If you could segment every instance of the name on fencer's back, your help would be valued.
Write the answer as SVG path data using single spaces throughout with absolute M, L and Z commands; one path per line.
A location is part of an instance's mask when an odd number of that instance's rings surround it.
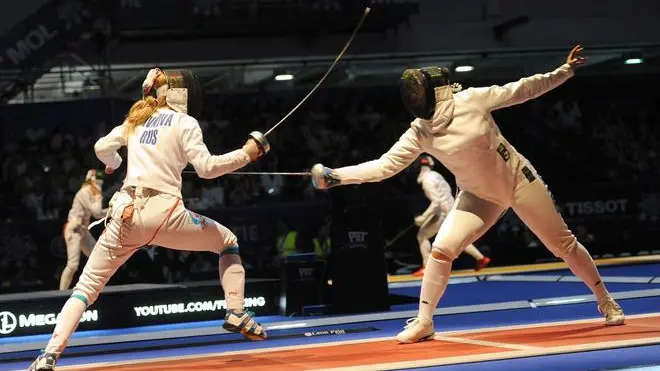
M 152 115 L 144 124 L 144 130 L 141 135 L 139 140 L 140 144 L 155 145 L 157 142 L 159 129 L 163 127 L 170 127 L 174 116 L 174 114 L 167 114 L 161 113 L 156 115 Z

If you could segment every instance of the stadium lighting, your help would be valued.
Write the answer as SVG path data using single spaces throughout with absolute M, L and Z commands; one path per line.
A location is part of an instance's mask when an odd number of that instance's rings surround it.
M 464 66 L 457 66 L 455 69 L 456 72 L 469 72 L 475 69 L 474 68 L 473 66 L 466 65 L 462 65 Z
M 642 58 L 628 58 L 630 59 L 626 59 L 625 64 L 629 65 L 634 64 L 641 64 L 643 62 Z
M 281 75 L 276 75 L 275 78 L 276 81 L 286 81 L 291 80 L 295 77 L 293 75 L 289 74 L 279 74 Z

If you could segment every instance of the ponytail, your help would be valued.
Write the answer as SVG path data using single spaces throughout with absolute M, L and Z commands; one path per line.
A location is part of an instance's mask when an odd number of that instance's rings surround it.
M 165 94 L 155 99 L 153 96 L 147 95 L 133 104 L 128 113 L 125 120 L 125 125 L 127 126 L 126 135 L 127 136 L 133 133 L 137 127 L 143 125 L 156 111 L 159 108 L 167 105 Z M 164 74 L 160 74 L 155 78 L 154 87 L 157 88 L 167 84 L 167 78 Z

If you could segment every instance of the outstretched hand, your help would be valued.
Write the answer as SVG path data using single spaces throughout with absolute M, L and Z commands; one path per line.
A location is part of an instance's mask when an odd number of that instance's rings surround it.
M 584 64 L 586 59 L 585 58 L 581 56 L 581 54 L 584 49 L 581 45 L 576 45 L 570 52 L 566 60 L 566 63 L 570 65 L 571 67 L 575 69 L 576 67 Z
M 311 170 L 312 183 L 315 189 L 328 189 L 342 184 L 341 179 L 338 174 L 335 173 L 333 169 L 326 167 L 319 163 L 314 165 Z
M 256 161 L 263 153 L 255 139 L 249 138 L 245 143 L 243 147 L 243 150 L 247 153 L 250 158 L 251 161 Z
M 257 131 L 254 131 L 249 134 L 249 137 L 245 144 L 244 143 L 243 149 L 248 155 L 250 157 L 250 161 L 253 162 L 260 158 L 262 156 L 266 154 L 270 149 L 270 145 L 268 141 L 265 136 L 261 133 Z

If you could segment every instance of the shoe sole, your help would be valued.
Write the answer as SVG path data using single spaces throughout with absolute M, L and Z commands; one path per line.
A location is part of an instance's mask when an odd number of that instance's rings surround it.
M 622 319 L 618 321 L 612 321 L 610 322 L 606 321 L 606 325 L 611 326 L 615 326 L 624 325 L 625 323 L 625 318 Z
M 35 366 L 36 360 L 33 364 L 32 363 L 28 369 L 28 371 L 54 371 L 56 367 L 52 366 L 43 366 L 39 368 L 37 368 L 36 364 Z M 42 368 L 44 367 L 49 367 L 47 368 Z
M 231 332 L 237 332 L 241 330 L 237 327 L 227 322 L 224 322 L 222 326 L 223 328 L 224 329 Z
M 53 371 L 56 369 L 52 367 L 50 368 L 29 368 L 28 371 Z
M 257 335 L 243 330 L 229 323 L 225 322 L 226 323 L 223 323 L 222 327 L 226 330 L 233 333 L 239 333 L 241 334 L 247 339 L 255 341 L 265 340 L 267 337 L 267 333 L 266 335 L 265 331 L 263 335 Z
M 398 338 L 397 339 L 398 342 L 404 344 L 410 344 L 420 342 L 433 340 L 435 336 L 435 332 L 434 332 L 431 334 L 421 338 L 418 340 L 409 340 L 405 341 Z

